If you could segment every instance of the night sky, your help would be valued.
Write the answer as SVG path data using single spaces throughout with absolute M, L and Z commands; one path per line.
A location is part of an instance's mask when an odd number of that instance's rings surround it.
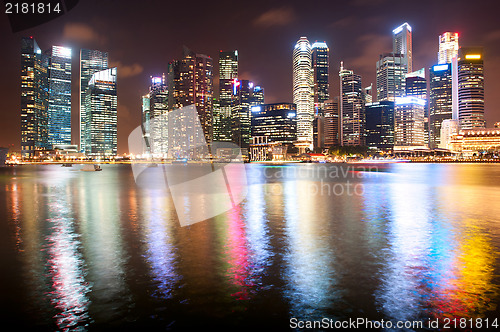
M 417 70 L 437 63 L 438 35 L 446 31 L 459 31 L 460 46 L 483 46 L 485 53 L 485 115 L 488 128 L 500 119 L 500 21 L 498 17 L 500 2 L 493 0 L 442 0 L 426 1 L 355 0 L 345 1 L 328 0 L 290 1 L 169 1 L 81 0 L 79 4 L 65 15 L 35 28 L 13 33 L 6 15 L 2 13 L 0 21 L 1 64 L 0 69 L 0 146 L 20 148 L 20 41 L 23 36 L 33 36 L 43 51 L 56 44 L 73 48 L 73 88 L 72 111 L 73 144 L 79 144 L 78 93 L 79 68 L 78 61 L 80 48 L 96 49 L 109 52 L 110 66 L 118 66 L 118 149 L 120 154 L 127 151 L 127 137 L 134 128 L 140 125 L 141 103 L 140 97 L 147 93 L 151 76 L 166 73 L 169 61 L 181 58 L 183 44 L 198 53 L 206 54 L 214 59 L 214 94 L 217 90 L 218 50 L 239 50 L 239 75 L 241 79 L 249 79 L 265 88 L 265 103 L 292 102 L 292 52 L 295 42 L 302 36 L 308 37 L 309 41 L 325 40 L 330 48 L 330 93 L 332 97 L 338 95 L 338 72 L 340 61 L 344 61 L 344 66 L 362 75 L 363 86 L 375 85 L 375 66 L 380 54 L 392 50 L 391 30 L 407 21 L 413 28 L 413 69 Z

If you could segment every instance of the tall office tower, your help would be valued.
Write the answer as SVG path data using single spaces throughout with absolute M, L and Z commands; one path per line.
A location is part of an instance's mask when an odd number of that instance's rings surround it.
M 147 151 L 148 152 L 155 156 L 161 157 L 166 156 L 168 147 L 168 119 L 167 115 L 168 111 L 168 91 L 165 79 L 165 74 L 161 76 L 151 78 L 151 84 L 148 94 L 142 97 L 143 105 L 143 131 L 145 139 Z
M 49 148 L 48 139 L 48 116 L 47 112 L 48 106 L 48 59 L 46 55 L 42 54 L 41 50 L 35 40 L 31 37 L 21 39 L 21 143 L 21 151 L 22 157 L 35 157 L 38 151 L 42 151 Z
M 233 84 L 232 109 L 231 113 L 232 123 L 232 142 L 241 147 L 242 148 L 248 148 L 250 142 L 251 132 L 251 107 L 256 106 L 258 102 L 255 101 L 253 95 L 254 85 L 251 81 L 234 79 Z
M 253 106 L 251 109 L 251 128 L 252 136 L 263 136 L 267 137 L 268 142 L 276 142 L 286 144 L 293 144 L 296 140 L 296 105 L 292 103 L 276 103 L 274 104 L 266 104 Z
M 329 99 L 329 49 L 326 42 L 320 42 L 316 41 L 316 42 L 312 44 L 312 65 L 313 71 L 314 93 L 314 102 L 316 105 L 320 105 Z
M 89 87 L 88 84 L 94 73 L 108 69 L 108 53 L 96 50 L 81 49 L 80 54 L 80 99 L 79 103 L 80 117 L 80 151 L 84 153 L 86 152 L 84 149 L 85 145 L 84 143 L 86 139 L 84 136 L 87 131 L 85 127 L 87 120 L 87 114 L 91 110 L 86 109 L 85 98 L 86 91 Z
M 233 89 L 232 85 L 234 79 L 238 78 L 238 50 L 232 51 L 220 51 L 219 56 L 219 97 L 218 101 L 219 105 L 217 111 L 214 107 L 214 116 L 213 114 L 214 122 L 214 141 L 232 141 L 231 118 L 231 111 L 232 93 Z
M 406 97 L 397 97 L 395 103 L 395 118 L 394 122 L 395 134 L 395 147 L 403 147 L 424 148 L 425 146 L 424 118 L 425 114 L 425 100 L 411 96 Z
M 452 105 L 452 78 L 451 63 L 446 63 L 444 64 L 436 65 L 430 68 L 429 99 L 429 147 L 433 149 L 439 147 L 441 143 L 441 127 L 444 120 L 452 119 L 452 114 L 453 110 Z
M 48 79 L 49 89 L 48 112 L 48 139 L 49 145 L 52 149 L 57 145 L 71 145 L 71 78 L 72 52 L 70 48 L 58 46 L 53 46 L 50 50 L 46 52 L 49 58 Z
M 339 145 L 340 121 L 339 123 L 340 116 L 339 101 L 339 97 L 334 97 L 334 99 L 330 99 L 325 101 L 324 122 L 324 147 L 328 148 Z
M 467 48 L 461 47 L 459 50 L 457 71 L 458 69 L 458 118 L 461 129 L 476 129 L 485 127 L 484 112 L 484 79 L 483 52 L 483 48 Z
M 405 22 L 405 23 L 393 30 L 393 53 L 402 55 L 407 68 L 408 72 L 412 72 L 412 30 L 410 25 Z
M 459 34 L 455 32 L 446 32 L 439 36 L 439 39 L 438 64 L 443 64 L 452 63 L 453 58 L 457 57 L 459 48 L 459 44 L 458 40 L 459 38 Z
M 203 54 L 198 54 L 184 47 L 183 54 L 183 58 L 180 60 L 172 61 L 169 65 L 168 83 L 167 84 L 169 91 L 169 110 L 194 105 L 197 111 L 199 120 L 203 130 L 204 137 L 207 143 L 211 143 L 212 139 L 212 121 L 213 75 L 213 61 L 211 57 Z M 192 149 L 194 147 L 185 147 L 177 146 L 185 151 Z
M 400 54 L 386 53 L 381 55 L 376 65 L 377 101 L 394 101 L 395 98 L 404 96 L 405 92 L 405 76 L 408 72 L 404 57 Z
M 340 99 L 341 129 L 341 145 L 365 145 L 365 112 L 364 108 L 365 102 L 361 79 L 361 76 L 356 74 L 352 71 L 343 68 L 343 64 L 342 62 L 339 74 L 340 78 L 340 87 L 341 91 Z
M 423 68 L 419 70 L 405 75 L 405 96 L 413 96 L 427 101 L 427 81 L 425 75 L 425 69 Z M 424 136 L 425 144 L 429 146 L 429 114 L 428 103 L 426 102 L 424 117 Z
M 301 152 L 305 152 L 305 148 L 313 148 L 313 130 L 314 108 L 314 101 L 312 59 L 311 47 L 306 37 L 301 37 L 297 42 L 293 51 L 293 102 L 297 108 L 297 145 Z
M 394 102 L 388 101 L 382 101 L 380 102 L 369 103 L 365 105 L 366 123 L 366 145 L 371 149 L 378 151 L 391 151 L 394 147 Z
M 85 154 L 95 158 L 116 156 L 117 151 L 117 69 L 116 67 L 94 73 L 91 77 L 88 83 L 88 87 L 85 94 L 85 104 L 86 114 L 85 119 L 84 148 Z

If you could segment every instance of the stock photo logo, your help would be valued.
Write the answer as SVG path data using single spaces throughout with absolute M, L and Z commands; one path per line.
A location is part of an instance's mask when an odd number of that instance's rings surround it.
M 35 1 L 31 0 L 15 1 L 4 0 L 4 9 L 9 19 L 10 26 L 13 33 L 36 27 L 61 16 L 73 9 L 79 2 L 79 0 L 55 0 Z
M 132 162 L 132 169 L 135 181 L 138 186 L 149 190 L 168 191 L 172 198 L 181 226 L 185 226 L 209 219 L 230 210 L 243 201 L 247 194 L 247 184 L 246 173 L 240 147 L 233 143 L 221 142 L 214 142 L 208 144 L 195 106 L 191 105 L 154 117 L 143 125 L 135 128 L 128 137 L 129 152 L 136 156 L 142 156 Z

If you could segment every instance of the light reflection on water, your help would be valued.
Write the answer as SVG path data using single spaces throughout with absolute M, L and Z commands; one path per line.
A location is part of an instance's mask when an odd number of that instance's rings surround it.
M 285 329 L 290 316 L 305 319 L 364 317 L 376 320 L 423 320 L 448 317 L 494 317 L 499 301 L 500 206 L 496 203 L 500 197 L 500 165 L 401 164 L 381 173 L 330 172 L 335 165 L 309 165 L 278 167 L 247 165 L 249 181 L 248 196 L 238 207 L 214 218 L 188 227 L 180 227 L 171 197 L 157 188 L 137 188 L 128 165 L 103 165 L 104 172 L 85 172 L 53 166 L 33 166 L 2 170 L 0 178 L 8 209 L 0 212 L 7 222 L 2 230 L 10 234 L 11 247 L 19 258 L 20 279 L 26 291 L 25 306 L 18 316 L 29 317 L 34 326 L 55 326 L 61 330 L 84 329 L 88 326 L 114 327 L 146 323 L 159 327 L 182 328 L 203 324 L 248 325 L 272 322 Z M 349 194 L 321 190 L 362 184 L 361 193 Z

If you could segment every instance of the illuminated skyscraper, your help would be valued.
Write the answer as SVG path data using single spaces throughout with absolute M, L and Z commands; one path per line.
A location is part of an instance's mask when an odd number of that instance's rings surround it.
M 232 109 L 231 113 L 232 123 L 232 141 L 234 143 L 242 148 L 248 148 L 251 135 L 251 108 L 253 104 L 253 90 L 254 86 L 253 83 L 247 80 L 241 80 L 234 79 L 233 84 Z
M 85 127 L 87 120 L 86 118 L 87 114 L 90 110 L 86 109 L 85 98 L 86 91 L 88 88 L 88 84 L 94 73 L 108 69 L 108 53 L 96 50 L 81 49 L 80 54 L 80 102 L 79 106 L 80 112 L 80 151 L 84 153 L 86 152 L 84 149 L 85 145 L 84 143 L 86 139 L 84 136 L 87 131 Z
M 48 57 L 42 53 L 36 41 L 31 37 L 21 39 L 21 143 L 21 152 L 23 157 L 34 157 L 38 151 L 49 149 L 48 138 Z
M 48 139 L 49 145 L 52 149 L 57 145 L 71 145 L 71 75 L 72 71 L 71 67 L 72 63 L 71 49 L 59 46 L 53 46 L 52 49 L 46 52 L 49 58 L 48 79 L 49 89 L 48 112 Z
M 313 70 L 314 90 L 314 102 L 316 105 L 324 103 L 325 101 L 329 99 L 329 48 L 325 42 L 320 42 L 316 41 L 312 46 L 312 66 Z
M 395 103 L 395 144 L 396 148 L 401 147 L 405 147 L 422 148 L 426 147 L 425 140 L 424 122 L 426 101 L 417 97 L 409 96 L 407 97 L 397 97 Z
M 446 32 L 439 36 L 439 39 L 438 64 L 443 64 L 452 63 L 452 59 L 458 55 L 459 45 L 458 41 L 459 37 L 458 33 L 454 32 Z
M 382 151 L 389 151 L 393 149 L 394 145 L 394 102 L 388 101 L 380 101 L 382 102 L 377 102 L 365 104 L 366 124 L 366 145 L 372 149 Z
M 85 94 L 86 124 L 85 122 L 84 145 L 84 150 L 87 156 L 96 157 L 107 157 L 116 156 L 117 152 L 117 88 L 116 84 L 117 80 L 117 68 L 116 67 L 94 73 L 91 77 L 88 83 L 88 87 Z
M 428 145 L 429 143 L 429 113 L 427 101 L 427 81 L 425 75 L 425 70 L 423 67 L 422 69 L 405 75 L 405 96 L 413 96 L 422 99 L 426 101 L 424 117 L 424 136 L 425 144 Z
M 476 129 L 485 127 L 484 112 L 484 79 L 483 52 L 483 48 L 466 48 L 462 47 L 459 49 L 458 62 L 458 118 L 461 129 Z
M 219 91 L 218 108 L 214 110 L 213 118 L 214 120 L 214 127 L 213 129 L 214 141 L 232 141 L 231 124 L 231 111 L 232 93 L 233 89 L 232 85 L 234 79 L 238 78 L 238 50 L 224 52 L 220 50 L 219 57 Z
M 143 111 L 143 129 L 145 140 L 147 147 L 146 151 L 150 153 L 154 156 L 166 156 L 168 145 L 168 119 L 167 115 L 168 111 L 168 91 L 165 80 L 165 75 L 157 77 L 151 77 L 151 85 L 148 94 L 142 97 Z
M 339 97 L 334 97 L 336 98 L 325 101 L 324 122 L 324 147 L 327 148 L 334 146 L 339 145 L 339 137 L 340 125 L 339 121 L 340 117 L 339 101 Z
M 251 107 L 251 126 L 252 136 L 262 136 L 267 137 L 268 142 L 274 142 L 286 144 L 293 144 L 296 140 L 296 106 L 292 103 L 277 103 L 275 104 L 268 104 L 258 105 Z
M 341 145 L 365 145 L 365 110 L 364 108 L 365 102 L 361 79 L 360 75 L 355 74 L 352 70 L 343 69 L 343 63 L 341 63 L 340 73 L 339 71 L 341 92 L 340 100 L 341 128 Z
M 430 148 L 437 148 L 441 143 L 441 127 L 444 120 L 452 119 L 452 78 L 451 63 L 442 64 L 436 65 L 430 68 L 429 113 L 429 144 Z
M 183 56 L 181 60 L 174 61 L 169 64 L 168 82 L 167 84 L 169 91 L 169 110 L 175 109 L 187 106 L 194 105 L 196 108 L 206 142 L 211 143 L 213 135 L 212 124 L 213 80 L 213 61 L 211 57 L 203 54 L 198 54 L 184 47 Z
M 376 65 L 377 101 L 394 101 L 395 98 L 404 96 L 405 92 L 405 76 L 408 72 L 405 59 L 402 54 L 388 53 L 379 56 L 380 58 Z
M 297 42 L 293 51 L 293 102 L 297 106 L 297 144 L 302 151 L 307 147 L 312 149 L 313 139 L 314 98 L 313 83 L 312 56 L 311 47 L 307 38 L 302 36 Z
M 405 23 L 393 30 L 393 53 L 402 55 L 405 64 L 408 72 L 412 72 L 412 27 L 407 23 Z

